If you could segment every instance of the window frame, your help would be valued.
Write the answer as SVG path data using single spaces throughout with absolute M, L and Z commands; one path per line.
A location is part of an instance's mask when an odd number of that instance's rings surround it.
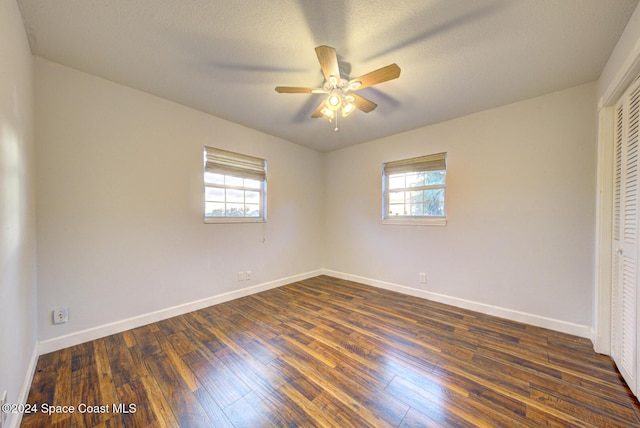
M 203 151 L 204 160 L 203 173 L 203 211 L 205 224 L 244 223 L 263 223 L 267 221 L 267 160 L 243 154 L 206 146 L 204 146 Z M 207 216 L 207 192 L 209 188 L 221 189 L 225 192 L 230 190 L 258 192 L 259 196 L 258 204 L 259 210 L 259 216 Z M 254 180 L 260 183 L 259 187 L 247 186 L 244 181 L 241 185 L 223 182 L 219 183 L 207 182 L 206 173 L 220 174 L 225 178 L 229 177 Z M 235 202 L 227 202 L 225 193 L 225 204 Z M 246 206 L 246 200 L 241 203 Z
M 443 226 L 447 224 L 447 186 L 446 182 L 447 168 L 447 152 L 382 163 L 382 224 L 409 225 L 430 225 Z M 430 190 L 433 189 L 443 189 L 444 193 L 443 204 L 443 216 L 423 215 L 391 215 L 389 210 L 391 205 L 390 200 L 390 194 L 394 191 L 402 191 L 406 192 L 411 191 Z M 397 175 L 402 173 L 407 174 L 425 172 L 430 171 L 444 171 L 444 177 L 443 184 L 437 184 L 398 188 L 390 189 L 390 176 Z

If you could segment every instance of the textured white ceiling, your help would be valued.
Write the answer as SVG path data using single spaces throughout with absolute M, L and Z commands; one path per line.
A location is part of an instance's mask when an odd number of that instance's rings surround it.
M 34 55 L 174 101 L 269 134 L 322 151 L 329 151 L 596 80 L 639 0 L 349 0 L 277 0 L 18 0 Z M 378 104 L 378 108 L 369 114 L 358 111 L 340 122 L 340 131 L 336 133 L 326 119 L 309 118 L 322 99 L 320 95 L 275 93 L 274 86 L 321 86 L 323 80 L 314 47 L 325 44 L 336 48 L 343 71 L 353 78 L 394 62 L 402 68 L 401 77 L 358 92 Z

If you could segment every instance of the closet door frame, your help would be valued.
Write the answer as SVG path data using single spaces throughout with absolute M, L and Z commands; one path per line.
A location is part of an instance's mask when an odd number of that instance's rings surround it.
M 638 349 L 640 326 L 638 322 L 638 309 L 640 305 L 638 299 L 638 277 L 639 265 L 638 254 L 640 246 L 639 236 L 640 212 L 640 80 L 636 80 L 625 92 L 614 107 L 614 159 L 612 245 L 611 342 L 611 355 L 631 390 L 638 393 Z
M 613 232 L 612 228 L 613 212 L 614 121 L 615 113 L 614 108 L 616 103 L 628 87 L 640 73 L 640 42 L 634 44 L 622 60 L 617 62 L 619 66 L 612 78 L 598 92 L 597 118 L 598 122 L 596 204 L 595 251 L 592 338 L 595 351 L 607 355 L 611 355 L 612 276 L 613 258 Z M 638 390 L 632 391 L 638 396 Z M 621 40 L 626 37 L 623 33 Z

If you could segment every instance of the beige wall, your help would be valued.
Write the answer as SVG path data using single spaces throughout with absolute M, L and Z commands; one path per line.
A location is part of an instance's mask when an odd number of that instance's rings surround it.
M 37 341 L 36 308 L 37 297 L 36 278 L 35 197 L 35 174 L 33 124 L 32 59 L 22 21 L 17 5 L 14 0 L 0 0 L 0 7 L 0 394 L 7 390 L 9 403 L 16 403 L 26 399 L 26 387 L 32 373 Z M 9 419 L 9 427 L 17 422 L 17 418 Z
M 410 292 L 426 292 L 427 296 L 455 303 L 475 302 L 482 311 L 496 309 L 500 315 L 523 315 L 525 320 L 539 323 L 548 318 L 552 321 L 549 325 L 587 336 L 590 327 L 593 284 L 596 137 L 596 87 L 592 83 L 396 135 L 327 154 L 325 186 L 326 253 L 324 266 L 332 271 L 411 288 Z M 381 166 L 383 162 L 444 151 L 448 152 L 447 190 L 448 222 L 446 226 L 402 226 L 381 224 Z M 419 284 L 419 272 L 427 273 L 427 285 Z
M 37 58 L 35 62 L 37 145 L 39 308 L 40 339 L 45 340 L 116 322 L 245 288 L 315 271 L 321 267 L 323 158 L 322 154 L 141 92 Z M 264 158 L 268 164 L 268 222 L 247 224 L 203 224 L 203 148 L 204 144 Z M 49 314 L 55 306 L 68 306 L 69 323 L 53 326 Z M 238 271 L 252 270 L 252 281 L 238 282 Z

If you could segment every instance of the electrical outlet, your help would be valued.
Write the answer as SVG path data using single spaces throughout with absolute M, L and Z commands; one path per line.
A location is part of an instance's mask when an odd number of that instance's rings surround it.
M 238 281 L 245 281 L 246 277 L 246 275 L 244 271 L 240 271 L 239 273 L 238 271 Z
M 4 427 L 5 425 L 5 419 L 8 413 L 4 411 L 5 405 L 7 402 L 7 390 L 5 390 L 0 397 L 0 428 Z
M 252 276 L 252 271 L 248 270 L 247 272 L 246 270 L 246 279 L 247 281 L 251 280 Z
M 55 308 L 52 312 L 52 316 L 53 324 L 62 324 L 68 322 L 68 308 L 66 307 L 61 307 L 59 308 Z
M 425 284 L 426 284 L 426 273 L 419 273 L 419 282 Z

